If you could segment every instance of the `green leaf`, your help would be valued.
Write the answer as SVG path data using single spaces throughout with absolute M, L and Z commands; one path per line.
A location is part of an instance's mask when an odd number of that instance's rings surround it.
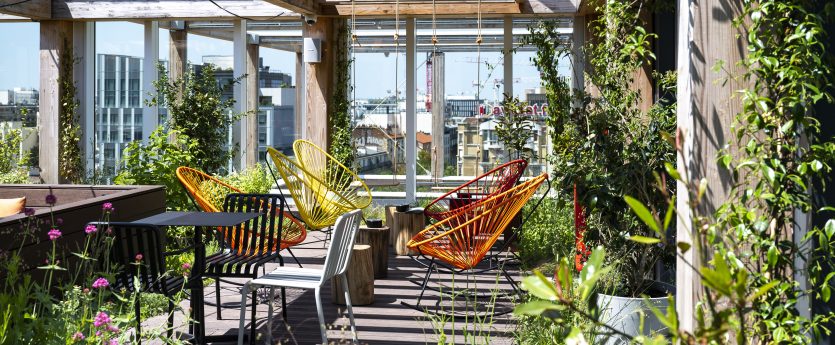
M 680 250 L 682 254 L 686 253 L 691 247 L 691 244 L 690 244 L 686 242 L 679 242 L 678 241 L 677 246 Z
M 550 310 L 562 310 L 566 307 L 561 305 L 550 301 L 540 300 L 536 300 L 522 304 L 516 306 L 513 313 L 516 315 L 522 315 L 539 316 L 544 312 Z
M 670 201 L 665 217 L 664 221 L 663 228 L 666 232 L 667 228 L 668 230 L 674 214 L 675 213 L 676 199 L 674 196 Z
M 66 271 L 66 269 L 54 264 L 50 264 L 52 265 L 49 265 L 37 267 L 38 269 L 47 270 L 51 270 Z
M 770 267 L 774 267 L 776 265 L 778 257 L 778 252 L 776 246 L 771 245 L 767 252 L 767 260 L 768 264 Z
M 540 271 L 534 271 L 534 275 L 523 278 L 522 283 L 522 288 L 529 292 L 536 297 L 545 300 L 553 301 L 557 299 L 558 295 L 554 286 Z
M 832 240 L 833 235 L 835 235 L 835 219 L 829 219 L 825 224 L 824 228 L 825 232 L 826 235 L 829 240 Z
M 661 234 L 658 223 L 647 208 L 639 201 L 627 195 L 624 199 L 636 215 L 651 229 L 657 233 Z
M 630 236 L 629 239 L 635 242 L 651 245 L 652 244 L 656 244 L 661 242 L 661 240 L 657 238 L 648 237 L 636 235 L 634 236 Z
M 753 302 L 773 288 L 778 285 L 779 285 L 780 281 L 775 280 L 768 283 L 760 287 L 751 295 L 746 299 L 750 302 Z
M 829 302 L 831 295 L 831 290 L 829 286 L 828 285 L 824 285 L 821 289 L 821 300 L 826 303 L 827 302 Z
M 823 167 L 823 163 L 818 160 L 813 160 L 810 165 L 813 171 L 816 172 L 820 171 Z
M 668 162 L 665 162 L 665 169 L 668 174 L 674 179 L 680 181 L 681 177 L 674 165 Z

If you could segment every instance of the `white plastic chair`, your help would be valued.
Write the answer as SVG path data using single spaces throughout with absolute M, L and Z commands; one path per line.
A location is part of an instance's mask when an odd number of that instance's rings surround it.
M 307 289 L 314 289 L 321 334 L 323 344 L 327 344 L 327 338 L 320 292 L 322 286 L 332 278 L 338 275 L 341 279 L 350 320 L 353 341 L 357 343 L 357 336 L 351 302 L 347 287 L 348 283 L 345 273 L 352 254 L 352 250 L 361 217 L 361 210 L 355 210 L 342 215 L 336 220 L 332 239 L 326 255 L 324 267 L 320 269 L 289 267 L 280 267 L 265 275 L 247 282 L 243 287 L 240 320 L 238 345 L 243 345 L 244 330 L 246 310 L 246 299 L 250 290 L 265 287 L 270 287 L 270 301 L 274 300 L 274 291 L 276 287 L 281 287 Z M 271 338 L 273 308 L 271 301 L 268 309 L 267 338 L 267 343 L 271 343 Z M 253 319 L 250 326 L 254 327 L 255 323 Z

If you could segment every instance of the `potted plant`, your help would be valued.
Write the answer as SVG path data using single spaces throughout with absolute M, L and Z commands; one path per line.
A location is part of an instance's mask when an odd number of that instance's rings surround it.
M 658 282 L 665 262 L 672 262 L 672 244 L 660 243 L 652 247 L 638 242 L 642 239 L 653 236 L 655 232 L 634 215 L 623 196 L 631 196 L 641 203 L 655 209 L 665 209 L 665 196 L 674 195 L 675 182 L 665 175 L 665 164 L 675 164 L 675 149 L 667 140 L 675 128 L 675 102 L 670 100 L 676 80 L 673 74 L 651 74 L 662 96 L 648 108 L 642 100 L 652 95 L 641 94 L 634 77 L 653 60 L 650 42 L 655 36 L 646 32 L 639 17 L 640 1 L 625 2 L 607 1 L 598 4 L 596 11 L 600 16 L 589 24 L 592 38 L 584 47 L 588 65 L 585 81 L 588 92 L 581 90 L 570 91 L 567 80 L 558 75 L 556 66 L 560 58 L 568 53 L 561 42 L 555 25 L 546 22 L 532 28 L 526 43 L 536 45 L 539 50 L 533 60 L 541 72 L 549 105 L 548 120 L 553 148 L 551 159 L 554 184 L 567 196 L 576 193 L 582 212 L 587 230 L 583 237 L 585 249 L 603 245 L 607 252 L 606 265 L 613 267 L 612 273 L 602 278 L 596 301 L 603 322 L 627 334 L 638 334 L 640 310 L 646 317 L 644 331 L 658 330 L 661 326 L 654 321 L 644 302 L 645 297 L 650 297 L 650 302 L 663 309 L 667 299 L 655 299 L 673 292 L 670 286 Z M 578 252 L 578 270 L 588 253 Z

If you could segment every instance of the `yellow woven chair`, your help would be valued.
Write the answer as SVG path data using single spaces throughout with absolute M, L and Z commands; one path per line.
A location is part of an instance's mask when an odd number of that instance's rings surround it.
M 180 182 L 200 209 L 206 212 L 220 212 L 223 208 L 223 203 L 226 196 L 231 193 L 243 193 L 243 191 L 201 171 L 187 167 L 180 167 L 176 170 L 176 174 Z M 288 212 L 284 211 L 280 245 L 279 249 L 275 247 L 269 249 L 272 251 L 287 249 L 296 262 L 301 266 L 298 260 L 289 248 L 298 244 L 304 241 L 307 233 L 303 224 Z
M 487 256 L 497 259 L 499 254 L 504 249 L 496 243 L 506 228 L 512 224 L 514 219 L 547 178 L 547 174 L 542 174 L 525 182 L 489 197 L 453 210 L 451 215 L 441 221 L 428 226 L 413 237 L 406 245 L 411 249 L 416 250 L 429 261 L 416 305 L 402 304 L 420 310 L 420 303 L 428 284 L 430 276 L 434 271 L 443 271 L 458 274 L 472 274 L 499 269 L 517 293 L 519 288 L 498 260 L 487 260 Z M 478 266 L 481 262 L 488 262 L 488 267 Z
M 353 172 L 319 147 L 307 140 L 296 140 L 293 146 L 295 155 L 295 159 L 288 157 L 270 146 L 267 151 L 293 199 L 301 219 L 305 222 L 309 229 L 322 229 L 332 226 L 338 217 L 352 210 L 366 208 L 372 201 L 369 187 Z

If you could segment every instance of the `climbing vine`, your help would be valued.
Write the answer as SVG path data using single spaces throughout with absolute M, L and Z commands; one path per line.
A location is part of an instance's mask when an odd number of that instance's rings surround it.
M 351 138 L 353 129 L 350 109 L 351 105 L 350 94 L 352 90 L 351 81 L 351 66 L 353 62 L 352 58 L 349 52 L 350 47 L 349 42 L 351 35 L 349 26 L 346 23 L 338 28 L 336 47 L 336 62 L 335 66 L 336 80 L 333 98 L 333 111 L 328 117 L 330 132 L 330 142 L 329 153 L 345 166 L 352 167 L 354 160 L 354 149 Z
M 81 134 L 80 119 L 77 113 L 79 102 L 76 97 L 77 88 L 74 81 L 74 66 L 77 62 L 77 58 L 72 53 L 68 40 L 64 37 L 60 60 L 60 65 L 58 81 L 60 91 L 59 110 L 59 125 L 58 172 L 60 180 L 72 183 L 81 183 L 84 178 L 84 173 L 81 154 Z

